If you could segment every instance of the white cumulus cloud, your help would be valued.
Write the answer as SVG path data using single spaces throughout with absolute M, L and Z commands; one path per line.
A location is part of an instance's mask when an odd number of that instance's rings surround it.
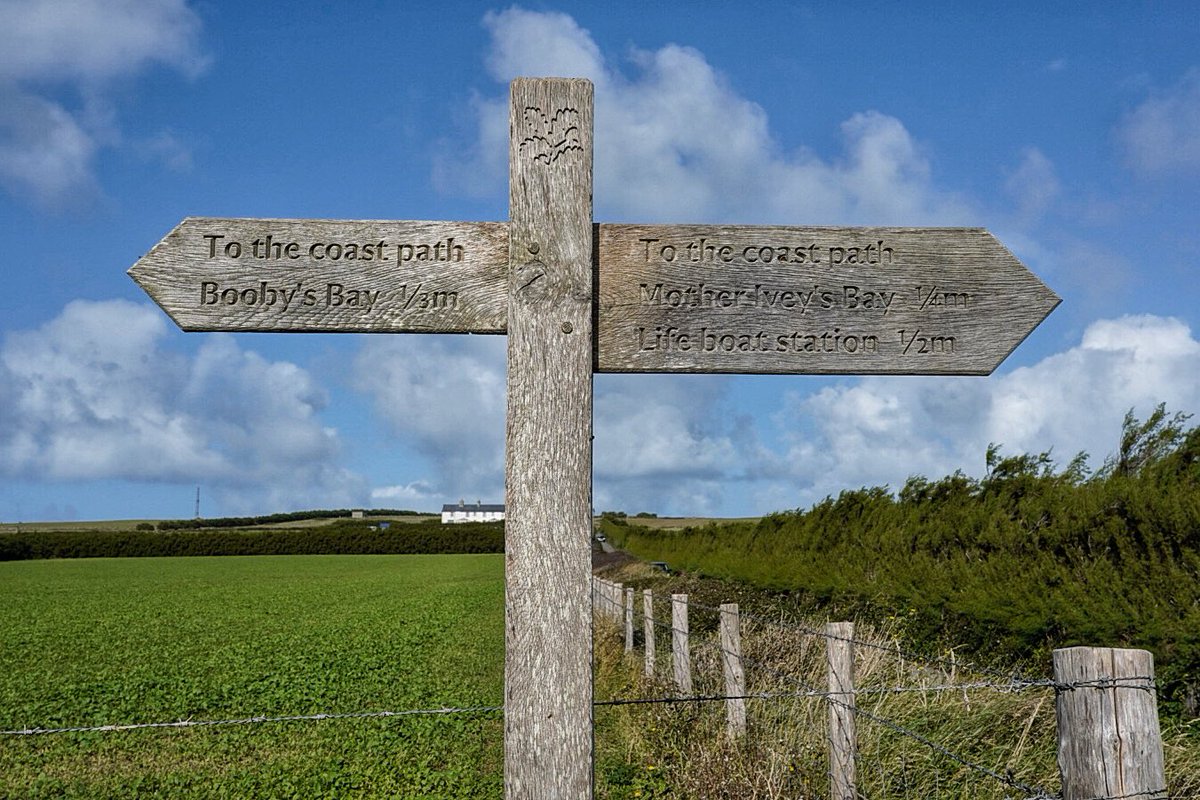
M 991 443 L 1001 444 L 1006 453 L 1051 451 L 1062 466 L 1080 451 L 1089 453 L 1093 468 L 1116 449 L 1122 418 L 1131 409 L 1144 419 L 1160 401 L 1173 411 L 1200 412 L 1200 345 L 1187 325 L 1177 319 L 1152 316 L 1131 316 L 1097 321 L 1086 329 L 1079 344 L 1032 365 L 992 378 L 865 378 L 853 384 L 828 388 L 810 396 L 791 395 L 778 416 L 779 422 L 798 417 L 812 420 L 812 429 L 794 437 L 786 456 L 798 506 L 849 487 L 887 484 L 897 489 L 913 473 L 936 479 L 959 468 L 977 476 L 983 473 L 986 448 Z
M 1191 174 L 1200 169 L 1200 68 L 1192 68 L 1169 88 L 1153 92 L 1121 121 L 1117 133 L 1129 166 L 1140 174 L 1159 175 L 1181 169 Z
M 1019 164 L 1009 175 L 1005 183 L 1005 189 L 1016 203 L 1018 218 L 1027 223 L 1036 221 L 1048 208 L 1061 192 L 1061 186 L 1054 165 L 1044 153 L 1037 148 L 1031 147 L 1024 150 Z
M 338 466 L 339 444 L 337 433 L 322 426 L 318 415 L 327 400 L 308 372 L 288 362 L 273 362 L 239 348 L 231 336 L 210 336 L 193 358 L 164 348 L 167 325 L 159 309 L 120 301 L 75 301 L 40 329 L 8 333 L 0 349 L 0 471 L 10 477 L 55 481 L 115 479 L 145 482 L 202 483 L 212 488 L 226 509 L 258 511 L 349 505 L 361 501 L 367 491 L 361 479 Z
M 748 514 L 809 504 L 849 487 L 883 485 L 898 489 L 913 474 L 935 479 L 958 470 L 982 476 L 987 445 L 999 443 L 1007 454 L 1050 451 L 1062 467 L 1079 451 L 1089 452 L 1096 467 L 1116 448 L 1122 417 L 1131 408 L 1143 418 L 1161 401 L 1171 410 L 1200 411 L 1200 344 L 1185 323 L 1173 318 L 1138 316 L 1096 321 L 1087 328 L 1078 344 L 1031 366 L 987 378 L 873 377 L 840 382 L 810 394 L 785 393 L 762 426 L 736 407 L 728 376 L 646 375 L 600 375 L 595 380 L 594 505 L 599 510 Z M 428 507 L 459 498 L 499 498 L 504 490 L 504 343 L 502 337 L 425 337 L 381 337 L 367 342 L 354 367 L 358 389 L 369 393 L 393 434 L 428 458 L 435 473 L 410 483 L 377 488 L 373 493 L 375 504 Z
M 738 94 L 697 49 L 676 45 L 630 53 L 627 73 L 606 60 L 589 33 L 566 14 L 534 12 L 515 7 L 484 18 L 493 40 L 485 60 L 491 77 L 506 86 L 513 77 L 554 75 L 589 78 L 595 85 L 595 197 L 597 217 L 643 221 L 730 221 L 789 224 L 965 224 L 971 217 L 965 199 L 939 189 L 932 181 L 928 157 L 899 119 L 867 109 L 841 123 L 842 151 L 826 157 L 804 148 L 789 150 L 772 136 L 765 109 Z M 442 188 L 479 193 L 502 192 L 506 177 L 508 101 L 507 95 L 474 99 L 478 137 L 469 148 L 455 147 L 440 159 L 434 172 Z
M 114 82 L 132 77 L 154 65 L 168 66 L 194 77 L 208 63 L 199 46 L 200 19 L 184 0 L 30 0 L 0 3 L 0 185 L 43 206 L 57 209 L 97 193 L 93 167 L 98 150 L 120 139 L 108 97 Z
M 463 498 L 484 499 L 504 496 L 504 446 L 506 397 L 504 337 L 421 336 L 368 337 L 354 361 L 352 381 L 356 389 L 371 396 L 376 413 L 394 435 L 431 460 L 436 473 L 408 485 L 377 488 L 377 498 L 453 499 Z
M 501 337 L 413 337 L 375 337 L 365 342 L 353 365 L 353 385 L 370 396 L 376 413 L 396 438 L 426 458 L 432 466 L 432 473 L 410 483 L 374 488 L 374 503 L 429 507 L 459 499 L 503 498 L 506 397 L 505 374 L 505 340 Z M 637 507 L 648 510 L 669 506 L 715 512 L 726 498 L 727 482 L 744 480 L 768 454 L 755 444 L 753 432 L 740 419 L 714 425 L 726 405 L 726 379 L 710 376 L 607 376 L 597 376 L 594 400 L 594 450 L 595 504 L 598 509 Z
M 989 442 L 1010 453 L 1052 451 L 1064 465 L 1080 449 L 1091 453 L 1095 465 L 1114 448 L 1125 411 L 1148 414 L 1159 401 L 1184 412 L 1200 409 L 1198 344 L 1184 323 L 1163 317 L 1129 317 L 1094 322 L 1077 345 L 1026 368 L 986 378 L 888 377 L 824 381 L 816 392 L 787 392 L 777 401 L 756 397 L 752 410 L 738 407 L 739 379 L 720 376 L 597 376 L 595 383 L 594 505 L 599 509 L 650 510 L 665 513 L 753 513 L 808 504 L 848 487 L 888 484 L 897 489 L 913 473 L 936 478 L 959 469 L 981 475 Z M 898 118 L 866 108 L 840 122 L 841 146 L 828 154 L 777 139 L 765 109 L 741 95 L 696 49 L 675 45 L 631 51 L 618 61 L 601 51 L 588 32 L 568 15 L 511 8 L 484 19 L 493 41 L 484 59 L 490 75 L 500 85 L 519 75 L 585 76 L 595 83 L 595 198 L 597 218 L 643 221 L 914 225 L 977 225 L 982 214 L 975 202 L 937 184 L 928 152 Z M 503 396 L 503 352 L 468 339 L 440 350 L 394 342 L 370 342 L 360 363 L 360 388 L 371 392 L 396 431 L 437 465 L 421 486 L 453 497 L 502 484 L 503 403 L 467 397 Z M 474 98 L 475 124 L 466 146 L 456 146 L 436 167 L 442 188 L 502 194 L 506 180 L 508 96 L 499 92 Z M 1005 182 L 1017 235 L 1038 223 L 1064 192 L 1052 160 L 1032 146 L 1024 151 Z M 1058 270 L 1079 269 L 1095 287 L 1122 280 L 1128 265 L 1081 242 L 1053 253 L 1024 233 L 1021 250 L 1040 255 Z M 1191 101 L 1188 82 L 1156 101 L 1181 112 Z M 1166 113 L 1148 104 L 1149 118 Z

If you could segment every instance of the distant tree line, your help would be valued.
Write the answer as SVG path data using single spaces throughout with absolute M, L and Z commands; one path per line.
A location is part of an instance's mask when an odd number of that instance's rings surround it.
M 347 520 L 322 526 L 278 529 L 262 528 L 252 529 L 214 528 L 197 530 L 123 531 L 28 531 L 0 534 L 0 561 L 35 559 L 188 556 L 338 554 L 500 553 L 504 551 L 504 527 L 502 522 L 443 525 L 439 522 L 418 522 L 393 525 L 384 530 L 363 520 Z
M 167 520 L 157 523 L 157 530 L 185 530 L 207 528 L 234 528 L 276 524 L 313 519 L 350 518 L 353 510 L 347 509 L 334 509 L 291 512 L 257 516 L 241 517 L 201 518 L 177 520 Z M 364 517 L 380 517 L 413 516 L 422 515 L 419 511 L 388 509 L 362 509 Z

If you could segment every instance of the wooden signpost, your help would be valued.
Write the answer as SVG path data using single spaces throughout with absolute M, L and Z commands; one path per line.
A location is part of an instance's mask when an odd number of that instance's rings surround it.
M 515 79 L 510 90 L 510 218 L 507 223 L 186 218 L 128 272 L 184 331 L 507 333 L 505 786 L 507 799 L 592 797 L 591 554 L 592 376 L 594 372 L 707 372 L 811 374 L 989 374 L 1060 300 L 990 235 L 981 229 L 851 228 L 593 224 L 592 219 L 593 96 L 590 81 L 569 79 Z
M 986 231 L 966 228 L 863 228 L 601 224 L 599 228 L 598 370 L 604 372 L 702 372 L 812 374 L 989 374 L 1058 303 L 1059 299 Z
M 184 331 L 425 332 L 504 333 L 507 323 L 507 225 L 488 223 L 186 218 L 128 272 Z

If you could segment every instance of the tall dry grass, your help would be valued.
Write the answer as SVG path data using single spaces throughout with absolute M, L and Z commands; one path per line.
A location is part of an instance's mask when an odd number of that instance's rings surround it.
M 820 696 L 801 696 L 827 687 L 826 639 L 810 631 L 823 631 L 826 620 L 795 620 L 777 608 L 759 615 L 743 604 L 742 642 L 748 694 L 773 697 L 746 700 L 749 729 L 744 737 L 734 741 L 726 732 L 724 702 L 637 704 L 596 708 L 598 798 L 827 798 L 830 794 L 827 745 L 829 702 Z M 1054 689 L 1049 686 L 1019 686 L 1002 673 L 966 666 L 956 654 L 930 660 L 907 656 L 895 624 L 856 624 L 855 671 L 858 714 L 857 790 L 860 797 L 876 800 L 996 800 L 1058 794 Z M 671 678 L 668 586 L 641 565 L 626 565 L 615 578 L 633 585 L 656 583 L 657 667 L 654 679 L 643 677 L 640 585 L 635 606 L 638 631 L 633 654 L 624 653 L 624 629 L 599 614 L 595 630 L 595 700 L 677 697 Z M 689 615 L 695 696 L 720 696 L 724 691 L 716 615 L 711 602 L 706 609 L 693 606 Z M 1164 731 L 1171 798 L 1200 795 L 1200 732 L 1176 725 Z

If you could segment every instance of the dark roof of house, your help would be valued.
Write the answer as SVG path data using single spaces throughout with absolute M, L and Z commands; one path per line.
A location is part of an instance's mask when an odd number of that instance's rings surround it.
M 504 512 L 505 508 L 504 504 L 483 504 L 479 503 L 473 504 L 459 503 L 444 504 L 441 512 L 467 511 L 484 512 Z

